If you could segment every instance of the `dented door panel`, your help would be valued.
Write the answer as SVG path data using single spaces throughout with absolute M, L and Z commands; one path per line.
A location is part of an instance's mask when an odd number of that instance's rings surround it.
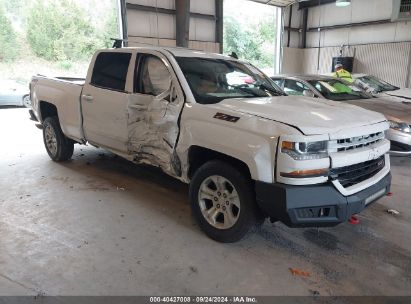
M 150 76 L 150 79 L 144 79 L 143 74 L 139 77 L 135 77 L 135 81 L 143 82 L 135 86 L 137 91 L 141 91 L 130 95 L 128 109 L 128 139 L 127 146 L 128 152 L 133 158 L 134 162 L 148 164 L 158 166 L 167 173 L 173 176 L 181 176 L 181 171 L 178 158 L 175 152 L 179 131 L 178 121 L 184 102 L 184 98 L 181 89 L 177 85 L 176 77 L 170 65 L 165 57 L 159 53 L 141 54 L 147 56 L 153 59 L 151 65 L 142 63 L 139 69 L 139 73 L 145 73 L 144 76 Z

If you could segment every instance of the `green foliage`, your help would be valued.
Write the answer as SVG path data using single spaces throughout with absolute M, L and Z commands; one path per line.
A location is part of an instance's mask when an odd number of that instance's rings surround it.
M 3 0 L 4 6 L 4 8 L 7 13 L 12 15 L 13 17 L 16 16 L 16 17 L 22 15 L 23 12 L 25 7 L 30 0 Z
M 103 44 L 103 47 L 110 47 L 113 45 L 113 41 L 109 39 L 114 38 L 119 38 L 119 34 L 118 25 L 117 15 L 115 10 L 112 10 L 108 12 L 103 28 L 100 32 L 99 39 Z
M 16 38 L 16 34 L 13 29 L 10 21 L 5 14 L 5 12 L 0 5 L 0 61 L 10 61 L 14 60 L 17 56 Z
M 264 19 L 259 22 L 257 26 L 253 26 L 249 28 L 243 23 L 238 22 L 234 17 L 224 17 L 224 52 L 227 53 L 235 52 L 241 59 L 246 60 L 260 67 L 269 67 L 273 65 L 274 58 L 272 52 L 265 51 L 264 45 L 273 44 L 276 36 L 276 30 L 275 23 L 269 19 Z
M 113 21 L 109 20 L 102 31 L 99 31 L 93 26 L 91 21 L 77 4 L 71 0 L 63 1 L 49 1 L 37 0 L 30 9 L 27 18 L 27 39 L 34 53 L 38 56 L 48 60 L 57 61 L 75 61 L 88 59 L 96 50 L 107 46 L 106 36 L 105 32 L 111 31 Z M 98 33 L 103 32 L 103 34 Z
M 73 65 L 72 62 L 65 60 L 66 61 L 61 61 L 58 63 L 60 68 L 62 68 L 64 70 L 69 70 L 71 69 Z

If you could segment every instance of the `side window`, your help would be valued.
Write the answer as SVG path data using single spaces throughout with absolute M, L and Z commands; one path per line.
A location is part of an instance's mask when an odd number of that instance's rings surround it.
M 97 57 L 94 65 L 92 77 L 91 82 L 92 85 L 105 88 L 120 91 L 125 91 L 126 79 L 129 65 L 131 57 L 131 53 L 123 53 L 107 52 L 105 53 L 100 53 Z
M 273 80 L 277 85 L 278 86 L 282 89 L 284 89 L 284 80 L 282 79 L 273 79 Z
M 284 83 L 284 92 L 290 95 L 299 95 L 303 96 L 304 90 L 311 90 L 306 85 L 301 82 L 293 80 L 287 79 Z
M 137 82 L 135 85 L 135 89 L 137 93 L 152 95 L 157 96 L 164 92 L 170 88 L 171 79 L 171 75 L 169 71 L 165 65 L 162 60 L 155 56 L 151 55 L 145 55 L 141 58 L 140 65 L 139 74 L 137 78 Z

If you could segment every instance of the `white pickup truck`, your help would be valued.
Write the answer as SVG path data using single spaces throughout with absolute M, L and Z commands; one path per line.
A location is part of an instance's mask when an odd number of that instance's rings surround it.
M 100 50 L 94 55 L 86 79 L 72 79 L 33 77 L 30 87 L 33 109 L 37 118 L 43 127 L 44 143 L 49 156 L 56 162 L 71 159 L 74 143 L 87 144 L 104 148 L 131 161 L 160 167 L 164 172 L 190 185 L 189 196 L 194 215 L 200 226 L 209 237 L 222 242 L 233 242 L 242 238 L 253 225 L 261 224 L 267 216 L 273 221 L 280 220 L 290 227 L 333 226 L 346 221 L 370 204 L 389 192 L 391 181 L 389 152 L 390 144 L 383 136 L 389 126 L 383 115 L 350 105 L 302 97 L 286 96 L 272 81 L 251 64 L 225 56 L 175 48 L 142 47 Z

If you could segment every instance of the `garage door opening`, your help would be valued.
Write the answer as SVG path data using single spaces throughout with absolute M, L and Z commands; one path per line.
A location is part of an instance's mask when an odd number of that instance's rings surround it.
M 245 0 L 224 0 L 224 54 L 236 53 L 240 59 L 247 60 L 262 70 L 270 76 L 274 74 L 277 60 L 280 53 L 278 50 L 276 41 L 279 34 L 277 24 L 281 9 L 277 7 L 261 4 Z
M 8 91 L 16 93 L 15 99 L 19 99 L 21 94 L 28 92 L 28 83 L 32 75 L 41 74 L 51 76 L 85 77 L 90 59 L 97 49 L 108 47 L 112 45 L 111 37 L 119 37 L 118 16 L 118 7 L 117 0 L 97 0 L 83 1 L 79 0 L 63 1 L 25 0 L 14 0 L 10 1 L 0 0 L 0 85 L 3 84 L 2 95 L 6 94 Z

